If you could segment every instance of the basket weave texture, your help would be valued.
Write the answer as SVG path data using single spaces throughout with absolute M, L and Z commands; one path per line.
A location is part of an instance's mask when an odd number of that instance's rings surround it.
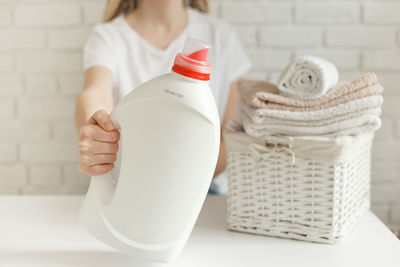
M 232 230 L 256 234 L 323 243 L 334 243 L 343 238 L 360 217 L 370 206 L 370 164 L 373 133 L 367 133 L 353 137 L 349 136 L 343 136 L 333 139 L 317 137 L 269 137 L 255 138 L 247 135 L 232 123 L 224 133 L 228 159 L 227 171 L 229 179 L 229 187 L 227 211 L 228 228 Z

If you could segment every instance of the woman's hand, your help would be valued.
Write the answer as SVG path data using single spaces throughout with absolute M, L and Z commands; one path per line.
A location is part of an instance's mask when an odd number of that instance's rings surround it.
M 104 174 L 113 169 L 115 161 L 117 157 L 118 145 L 118 141 L 120 137 L 119 131 L 114 126 L 108 114 L 103 110 L 99 110 L 93 114 L 91 118 L 79 129 L 79 141 L 78 146 L 80 157 L 79 170 L 91 176 Z

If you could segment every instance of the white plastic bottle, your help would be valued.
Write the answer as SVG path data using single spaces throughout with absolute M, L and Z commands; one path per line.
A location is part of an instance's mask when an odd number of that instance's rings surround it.
M 207 83 L 211 72 L 211 66 L 207 59 L 209 45 L 196 40 L 188 39 L 183 52 L 177 55 L 171 73 L 157 77 L 141 85 L 120 101 L 112 113 L 111 118 L 120 129 L 121 136 L 120 145 L 116 167 L 112 172 L 92 178 L 89 189 L 82 205 L 80 213 L 80 221 L 87 230 L 99 240 L 123 252 L 151 260 L 167 262 L 178 258 L 192 230 L 208 191 L 213 175 L 218 157 L 220 141 L 220 123 L 214 99 Z

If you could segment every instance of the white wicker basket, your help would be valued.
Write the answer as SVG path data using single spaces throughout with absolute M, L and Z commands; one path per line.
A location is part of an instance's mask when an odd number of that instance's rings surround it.
M 344 136 L 333 139 L 313 137 L 273 137 L 255 138 L 247 135 L 232 122 L 224 134 L 228 157 L 228 164 L 227 169 L 229 180 L 228 207 L 227 218 L 229 229 L 244 232 L 324 243 L 334 243 L 342 238 L 370 206 L 370 161 L 373 133 L 368 133 L 354 137 Z

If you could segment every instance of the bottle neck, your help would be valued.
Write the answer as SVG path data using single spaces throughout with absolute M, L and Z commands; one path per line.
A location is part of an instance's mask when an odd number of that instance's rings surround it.
M 205 84 L 206 86 L 209 82 L 209 80 L 201 80 L 194 78 L 189 77 L 176 72 L 172 69 L 170 73 L 173 76 L 178 79 L 179 79 L 183 80 L 200 84 Z
M 184 76 L 196 79 L 198 80 L 207 81 L 210 79 L 210 73 L 204 73 L 192 70 L 191 69 L 184 66 L 182 66 L 178 64 L 174 64 L 172 68 L 172 72 L 173 71 Z

